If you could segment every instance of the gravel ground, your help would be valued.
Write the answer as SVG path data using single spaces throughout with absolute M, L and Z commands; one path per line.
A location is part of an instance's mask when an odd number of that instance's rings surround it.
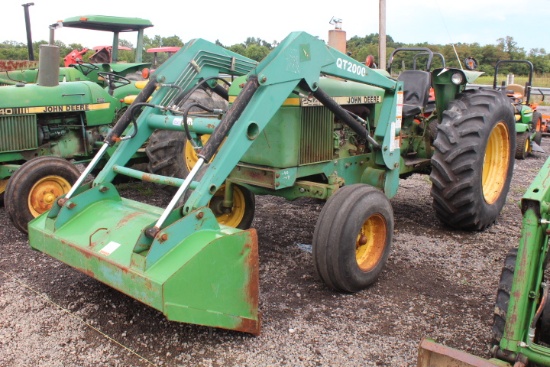
M 437 221 L 431 207 L 429 177 L 415 175 L 401 183 L 398 195 L 392 199 L 395 216 L 394 246 L 386 267 L 378 282 L 368 289 L 353 295 L 330 292 L 316 276 L 308 248 L 322 203 L 312 200 L 289 202 L 274 197 L 257 197 L 254 227 L 258 230 L 260 247 L 260 307 L 263 322 L 261 335 L 256 337 L 235 332 L 167 321 L 160 313 L 78 272 L 54 259 L 30 249 L 27 238 L 11 226 L 4 209 L 0 207 L 0 229 L 3 239 L 0 266 L 0 366 L 326 366 L 415 366 L 418 345 L 423 337 L 431 337 L 439 342 L 482 357 L 488 358 L 493 305 L 503 260 L 508 250 L 518 243 L 521 221 L 519 200 L 547 157 L 548 153 L 539 153 L 522 161 L 516 161 L 513 180 L 507 202 L 497 223 L 483 232 L 466 232 L 448 229 Z M 129 184 L 124 187 L 124 196 L 140 196 L 143 200 L 160 205 L 168 200 L 166 194 L 147 185 Z M 542 147 L 550 153 L 550 145 L 545 137 Z

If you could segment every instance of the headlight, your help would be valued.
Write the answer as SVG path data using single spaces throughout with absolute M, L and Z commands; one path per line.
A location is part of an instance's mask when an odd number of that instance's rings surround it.
M 453 74 L 451 78 L 452 83 L 456 85 L 460 85 L 463 84 L 464 80 L 464 77 L 462 73 L 458 72 L 457 72 Z

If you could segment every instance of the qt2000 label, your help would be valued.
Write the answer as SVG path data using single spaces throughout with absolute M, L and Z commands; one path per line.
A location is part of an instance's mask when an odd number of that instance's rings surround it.
M 367 74 L 366 67 L 357 64 L 340 58 L 339 57 L 336 61 L 336 66 L 341 69 L 345 70 L 353 74 L 359 75 L 360 76 L 364 76 Z

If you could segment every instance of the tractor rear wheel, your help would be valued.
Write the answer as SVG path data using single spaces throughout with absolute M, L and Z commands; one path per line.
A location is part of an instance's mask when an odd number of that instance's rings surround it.
M 515 158 L 521 160 L 526 159 L 526 158 L 532 150 L 528 132 L 524 132 L 522 133 L 518 133 L 516 137 L 516 145 Z
M 452 227 L 465 230 L 483 230 L 495 221 L 505 203 L 513 172 L 515 144 L 515 123 L 511 105 L 506 97 L 498 91 L 490 90 L 471 90 L 464 93 L 449 104 L 449 108 L 444 113 L 434 145 L 435 150 L 432 160 L 432 169 L 430 177 L 432 184 L 431 194 L 433 198 L 433 205 L 436 215 L 440 221 Z
M 373 187 L 362 184 L 356 184 L 345 186 L 332 195 L 322 209 L 316 225 L 312 241 L 314 265 L 319 276 L 330 288 L 337 291 L 353 293 L 361 290 L 372 284 L 380 274 L 388 258 L 391 248 L 394 223 L 393 212 L 390 202 L 383 192 Z
M 494 310 L 492 330 L 492 339 L 491 343 L 494 345 L 498 345 L 503 336 L 505 327 L 506 317 L 508 309 L 513 278 L 517 257 L 517 248 L 512 248 L 506 256 L 503 268 L 501 273 Z
M 198 159 L 198 158 L 193 146 L 188 141 L 184 132 L 180 131 L 157 130 L 150 137 L 146 150 L 149 161 L 148 168 L 149 172 L 169 177 L 186 178 Z M 178 103 L 178 108 L 182 110 L 191 104 L 197 103 L 209 108 L 226 109 L 228 105 L 226 101 L 213 92 L 207 91 L 202 89 L 198 89 L 189 96 Z M 204 145 L 211 135 L 205 134 L 200 137 L 203 145 Z M 204 110 L 197 107 L 192 107 L 189 112 L 204 112 Z
M 5 193 L 5 206 L 8 216 L 16 228 L 24 233 L 28 233 L 27 226 L 28 222 L 50 209 L 58 197 L 67 193 L 80 175 L 80 171 L 72 164 L 63 158 L 43 156 L 32 159 L 22 165 L 11 177 L 8 182 Z
M 185 178 L 198 160 L 198 156 L 193 147 L 188 141 L 184 133 L 165 130 L 156 130 L 151 136 L 147 145 L 146 152 L 149 160 L 148 167 L 149 172 L 170 177 Z M 209 135 L 202 135 L 201 138 L 203 144 L 208 140 Z

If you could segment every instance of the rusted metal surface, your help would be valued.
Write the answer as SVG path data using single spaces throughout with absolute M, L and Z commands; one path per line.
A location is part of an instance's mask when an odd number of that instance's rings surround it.
M 0 60 L 0 71 L 11 71 L 25 69 L 36 68 L 38 65 L 38 61 L 20 60 Z
M 276 169 L 271 168 L 267 168 L 263 169 L 259 167 L 255 167 L 242 164 L 238 164 L 236 169 L 231 173 L 230 178 L 233 182 L 238 183 L 252 183 L 257 186 L 264 187 L 271 189 L 275 189 L 275 173 Z
M 488 360 L 445 346 L 428 339 L 423 339 L 420 345 L 417 363 L 417 367 L 494 367 L 510 365 L 508 364 L 495 364 Z
M 257 231 L 254 228 L 247 230 L 250 235 L 250 241 L 246 244 L 244 248 L 249 251 L 248 261 L 249 279 L 247 286 L 246 298 L 247 304 L 251 306 L 251 314 L 255 314 L 258 310 L 259 300 L 259 266 L 258 243 Z M 258 312 L 258 320 L 247 319 L 243 319 L 240 325 L 235 330 L 253 334 L 254 335 L 259 335 L 261 326 L 261 316 Z

